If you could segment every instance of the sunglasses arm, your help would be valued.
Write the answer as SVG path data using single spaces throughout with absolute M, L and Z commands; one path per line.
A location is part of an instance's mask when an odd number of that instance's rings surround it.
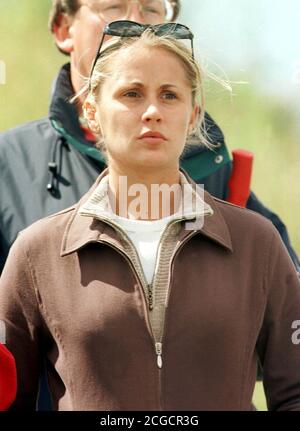
M 102 38 L 98 48 L 97 53 L 94 60 L 93 64 L 91 68 L 90 77 L 90 81 L 92 76 L 92 75 L 98 59 L 99 59 L 101 48 L 106 34 L 107 33 L 103 32 Z
M 194 47 L 193 36 L 191 39 L 191 43 L 192 55 L 193 60 L 195 56 L 194 55 Z

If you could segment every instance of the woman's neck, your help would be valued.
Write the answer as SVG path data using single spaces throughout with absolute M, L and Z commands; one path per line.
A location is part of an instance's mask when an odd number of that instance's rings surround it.
M 181 202 L 181 191 L 179 167 L 156 170 L 144 170 L 143 172 L 124 170 L 110 166 L 109 169 L 109 182 L 110 198 L 113 208 L 117 215 L 131 219 L 144 220 L 157 220 L 172 215 L 179 209 Z

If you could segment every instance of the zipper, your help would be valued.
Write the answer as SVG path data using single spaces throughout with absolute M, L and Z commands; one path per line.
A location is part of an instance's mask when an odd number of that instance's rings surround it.
M 157 362 L 158 368 L 162 368 L 162 348 L 165 331 L 166 311 L 164 314 L 161 336 L 159 337 L 159 341 L 155 343 L 155 347 L 157 356 Z M 171 258 L 171 267 L 176 256 L 183 246 L 189 240 L 195 235 L 197 234 L 197 231 L 188 235 L 180 246 L 175 252 L 173 256 Z M 168 304 L 171 291 L 171 277 L 168 281 L 168 287 L 165 304 L 165 309 L 167 309 Z M 177 221 L 172 221 L 168 226 L 161 238 L 161 243 L 160 241 L 158 256 L 160 255 L 160 246 L 164 236 L 171 226 L 173 226 L 176 222 Z M 156 263 L 155 274 L 157 271 L 159 258 Z M 151 288 L 153 291 L 153 284 L 152 282 Z M 153 292 L 152 290 L 152 294 L 153 296 Z
M 170 222 L 166 227 L 159 241 L 155 259 L 155 267 L 154 272 L 151 283 L 147 285 L 148 290 L 149 306 L 149 310 L 152 311 L 154 307 L 154 284 L 155 274 L 157 273 L 161 248 L 161 244 L 162 244 L 164 239 L 171 227 L 180 221 L 182 220 L 180 219 L 175 219 Z M 144 274 L 144 278 L 146 278 L 145 276 Z
M 184 241 L 180 246 L 175 252 L 171 259 L 171 266 L 172 266 L 176 256 L 181 249 L 191 238 L 197 234 L 197 232 L 192 233 L 186 237 Z M 162 335 L 160 343 L 156 343 L 158 344 L 157 356 L 159 351 L 160 357 L 162 354 L 162 345 L 164 340 L 164 336 L 166 331 L 166 316 L 164 316 L 163 327 Z M 165 307 L 167 310 L 169 301 L 171 290 L 171 286 L 172 276 L 168 281 L 168 283 L 169 289 L 168 289 L 166 298 Z
M 152 311 L 154 307 L 153 300 L 153 284 L 149 284 L 147 285 L 148 293 L 148 298 L 149 310 Z
M 162 343 L 156 343 L 157 360 L 158 370 L 158 394 L 159 406 L 159 410 L 162 411 L 164 410 L 163 405 L 163 400 L 162 381 Z
M 155 346 L 157 357 L 157 365 L 160 370 L 162 367 L 162 344 L 161 342 L 157 342 L 156 341 Z
M 162 405 L 162 383 L 161 379 L 162 367 L 162 343 L 156 341 L 152 328 L 149 317 L 149 313 L 146 313 L 146 316 L 145 316 L 149 331 L 152 337 L 151 341 L 155 343 L 154 344 L 156 355 L 156 359 L 158 370 L 158 390 L 159 410 L 161 411 L 163 410 Z M 134 266 L 131 261 L 128 257 L 122 250 L 108 242 L 99 240 L 96 242 L 100 243 L 105 244 L 111 247 L 123 256 L 129 264 L 133 271 L 140 285 L 144 298 L 146 304 L 147 304 L 147 300 L 144 289 L 141 285 L 141 281 L 139 276 Z M 151 283 L 148 287 L 152 293 L 152 299 L 153 297 L 153 293 L 152 291 L 153 287 Z M 152 306 L 153 308 L 153 301 Z M 165 323 L 165 318 L 164 321 Z
M 168 288 L 165 305 L 165 310 L 163 318 L 162 330 L 161 335 L 159 342 L 155 342 L 155 346 L 156 356 L 158 371 L 158 388 L 159 410 L 162 411 L 164 410 L 163 402 L 162 379 L 162 374 L 163 362 L 162 351 L 163 343 L 166 331 L 166 315 L 171 289 L 171 276 L 168 282 Z M 165 235 L 167 235 L 168 230 L 177 222 L 182 220 L 175 220 L 169 224 L 165 230 L 161 238 L 157 255 L 156 267 L 155 268 L 155 273 L 157 272 L 160 253 L 161 245 L 163 241 Z M 171 267 L 173 263 L 176 256 L 183 246 L 188 241 L 199 232 L 195 231 L 188 235 L 180 246 L 175 252 L 171 258 Z M 153 281 L 151 285 L 152 290 L 153 288 Z
M 160 411 L 164 410 L 163 406 L 162 385 L 162 365 L 163 367 L 162 349 L 163 343 L 166 331 L 166 311 L 168 306 L 171 289 L 170 286 L 171 286 L 172 276 L 168 281 L 168 285 L 169 287 L 165 304 L 165 312 L 164 317 L 162 334 L 160 342 L 155 342 L 155 348 L 157 357 L 158 375 L 159 395 L 159 399 Z M 180 246 L 175 252 L 171 259 L 171 267 L 176 256 L 183 246 L 188 241 L 197 234 L 197 232 L 193 232 L 185 238 L 184 242 Z
M 151 283 L 147 283 L 146 277 L 137 252 L 136 251 L 136 256 L 138 260 L 143 280 L 141 280 L 139 275 L 129 257 L 122 250 L 108 242 L 99 240 L 98 242 L 107 244 L 117 251 L 122 254 L 129 263 L 139 282 L 142 288 L 143 293 L 145 301 L 148 306 L 149 310 L 152 311 L 154 307 L 154 294 L 153 290 L 154 280 L 154 275 Z M 157 365 L 160 371 L 162 367 L 162 343 L 163 329 L 158 341 L 153 332 L 152 327 L 149 316 L 149 313 L 147 313 L 146 318 L 147 323 L 151 333 L 157 358 Z M 157 270 L 158 266 L 161 247 L 163 240 L 170 228 L 181 220 L 176 219 L 170 222 L 167 226 L 160 239 L 158 250 L 156 257 L 156 262 L 154 274 L 155 274 Z M 118 231 L 122 238 L 129 242 L 135 251 L 135 247 L 133 243 L 126 233 L 123 232 L 116 224 L 112 223 L 105 218 L 99 219 L 105 222 Z M 164 314 L 163 323 L 163 327 L 165 323 L 165 316 Z M 146 289 L 143 287 L 146 286 Z

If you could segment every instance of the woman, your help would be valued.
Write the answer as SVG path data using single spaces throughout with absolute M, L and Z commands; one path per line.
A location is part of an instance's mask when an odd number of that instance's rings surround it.
M 112 38 L 99 53 L 91 78 L 90 91 L 84 109 L 87 120 L 106 152 L 109 167 L 77 205 L 38 222 L 22 232 L 12 249 L 0 282 L 0 318 L 5 322 L 7 345 L 16 359 L 19 381 L 15 408 L 35 409 L 40 363 L 46 357 L 49 384 L 56 410 L 250 410 L 258 358 L 263 366 L 266 393 L 269 409 L 296 410 L 300 408 L 300 349 L 292 340 L 292 325 L 300 316 L 300 286 L 294 267 L 276 231 L 268 221 L 256 214 L 202 194 L 184 172 L 179 170 L 179 160 L 188 136 L 199 128 L 203 111 L 201 73 L 189 49 L 169 36 L 157 36 L 151 28 L 136 37 Z

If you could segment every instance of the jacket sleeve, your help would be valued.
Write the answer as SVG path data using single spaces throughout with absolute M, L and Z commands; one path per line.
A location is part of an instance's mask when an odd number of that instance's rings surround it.
M 252 210 L 262 215 L 271 221 L 279 233 L 285 245 L 299 275 L 300 275 L 300 263 L 298 257 L 291 244 L 288 233 L 287 228 L 279 217 L 269 209 L 262 204 L 252 191 L 247 202 L 247 208 Z
M 257 350 L 263 369 L 263 380 L 267 402 L 269 410 L 300 410 L 300 331 L 298 330 L 300 325 L 300 282 L 294 267 L 275 228 L 268 255 L 268 262 L 265 279 L 266 307 L 262 326 L 257 345 Z
M 6 345 L 15 358 L 17 370 L 17 397 L 11 409 L 36 410 L 36 401 L 38 390 L 40 367 L 39 340 L 40 326 L 40 316 L 34 288 L 32 275 L 27 255 L 23 248 L 22 235 L 20 235 L 12 247 L 8 258 L 0 279 L 0 320 L 4 322 L 6 341 Z

